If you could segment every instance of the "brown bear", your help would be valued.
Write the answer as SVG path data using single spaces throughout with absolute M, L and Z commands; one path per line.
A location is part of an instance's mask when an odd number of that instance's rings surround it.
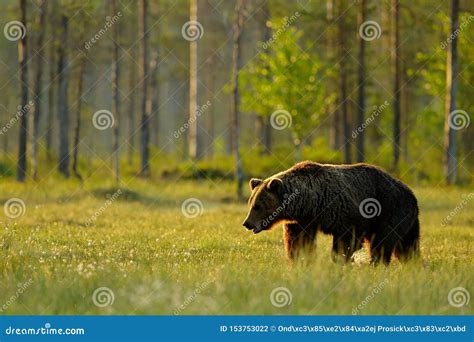
M 354 252 L 362 247 L 362 242 L 367 241 L 370 246 L 371 261 L 375 263 L 382 261 L 389 264 L 393 252 L 402 260 L 418 254 L 420 232 L 418 216 L 419 212 L 416 198 L 411 190 L 404 184 L 376 166 L 365 164 L 343 165 L 320 164 L 315 162 L 306 161 L 297 164 L 289 169 L 265 179 L 251 179 L 249 183 L 252 193 L 248 202 L 250 210 L 243 224 L 248 229 L 256 233 L 269 229 L 278 223 L 284 223 L 284 241 L 288 257 L 292 260 L 298 252 L 304 249 L 311 251 L 314 247 L 317 231 L 333 235 L 332 255 L 334 260 L 340 255 L 345 262 L 349 262 Z

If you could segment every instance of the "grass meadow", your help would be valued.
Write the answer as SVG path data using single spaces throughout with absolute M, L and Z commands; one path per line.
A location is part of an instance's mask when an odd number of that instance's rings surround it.
M 364 262 L 364 250 L 358 253 L 355 264 L 343 265 L 332 263 L 330 256 L 330 237 L 318 235 L 316 256 L 291 265 L 285 260 L 281 226 L 255 236 L 241 226 L 247 212 L 247 204 L 233 200 L 234 184 L 226 181 L 185 181 L 125 179 L 119 189 L 112 182 L 88 181 L 83 187 L 75 180 L 61 181 L 48 177 L 39 183 L 31 182 L 22 185 L 6 179 L 1 181 L 2 204 L 11 198 L 20 198 L 25 203 L 24 214 L 13 219 L 1 213 L 2 229 L 0 235 L 0 306 L 1 314 L 114 314 L 170 314 L 188 315 L 199 314 L 296 314 L 300 315 L 339 314 L 394 314 L 399 315 L 430 314 L 457 315 L 474 313 L 472 302 L 465 302 L 474 289 L 473 249 L 474 233 L 474 202 L 467 197 L 474 188 L 414 188 L 421 207 L 421 260 L 403 264 L 395 260 L 390 267 L 369 265 Z M 182 203 L 189 198 L 199 199 L 203 207 L 188 208 L 187 216 L 183 214 Z M 451 300 L 464 302 L 463 306 L 450 305 L 448 298 L 450 291 L 459 287 L 466 289 L 460 293 L 451 293 Z

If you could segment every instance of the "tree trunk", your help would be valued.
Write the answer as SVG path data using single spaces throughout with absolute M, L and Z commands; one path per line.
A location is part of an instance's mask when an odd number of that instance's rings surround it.
M 72 170 L 74 174 L 82 183 L 83 179 L 78 169 L 78 154 L 80 137 L 81 121 L 82 94 L 83 90 L 83 80 L 85 72 L 86 60 L 86 56 L 81 56 L 80 59 L 79 64 L 77 90 L 77 99 L 75 115 L 75 122 L 73 142 L 73 155 Z
M 207 109 L 206 116 L 206 133 L 207 141 L 205 153 L 207 158 L 212 158 L 214 154 L 214 135 L 215 127 L 214 106 L 212 105 Z M 207 62 L 207 71 L 206 94 L 206 101 L 210 101 L 213 102 L 214 98 L 213 94 L 215 86 L 215 80 L 216 76 L 215 71 L 215 66 L 216 60 L 214 54 L 214 48 L 210 52 L 210 56 Z
M 129 93 L 128 95 L 129 103 L 127 118 L 127 126 L 128 130 L 127 137 L 128 141 L 127 161 L 128 165 L 131 165 L 133 160 L 135 135 L 135 106 L 136 90 L 135 92 L 136 82 L 135 77 L 136 73 L 136 69 L 135 62 L 136 56 L 135 49 L 132 49 L 131 54 L 129 70 Z
M 447 184 L 453 184 L 456 182 L 457 174 L 457 163 L 456 156 L 457 152 L 456 135 L 456 131 L 450 122 L 452 121 L 451 115 L 456 109 L 456 102 L 457 82 L 456 78 L 457 74 L 457 37 L 456 32 L 459 28 L 458 16 L 459 14 L 459 0 L 452 0 L 451 24 L 450 31 L 451 37 L 454 37 L 448 47 L 447 54 L 446 80 L 447 90 L 446 94 L 445 111 L 444 143 L 445 151 L 445 175 Z
M 36 44 L 38 51 L 36 58 L 35 73 L 34 96 L 35 96 L 33 112 L 32 111 L 33 117 L 32 142 L 31 149 L 32 177 L 35 181 L 38 176 L 38 156 L 37 158 L 38 145 L 39 127 L 41 115 L 42 91 L 42 76 L 44 55 L 43 50 L 43 43 L 45 27 L 46 9 L 47 4 L 45 0 L 41 0 L 39 4 L 40 15 L 39 16 L 39 32 Z
M 401 102 L 403 105 L 403 113 L 402 118 L 404 129 L 401 137 L 402 141 L 402 156 L 405 162 L 408 162 L 409 158 L 409 147 L 410 123 L 410 108 L 411 104 L 409 95 L 411 91 L 411 85 L 410 78 L 407 73 L 407 67 L 405 63 L 403 64 L 402 81 L 403 87 L 401 90 Z
M 190 40 L 190 64 L 189 87 L 189 136 L 188 143 L 189 155 L 191 159 L 195 160 L 200 157 L 198 134 L 198 122 L 199 118 L 197 114 L 197 99 L 198 101 L 197 86 L 198 81 L 197 78 L 197 39 Z M 190 16 L 189 20 L 193 22 L 197 21 L 198 16 L 197 15 L 198 9 L 197 0 L 190 0 Z
M 337 39 L 337 32 L 334 21 L 335 5 L 335 0 L 326 0 L 326 9 L 327 33 L 328 39 L 327 37 L 326 49 L 327 57 L 330 63 L 335 64 L 338 62 L 335 59 L 337 54 L 336 49 L 335 43 Z M 330 145 L 333 150 L 339 150 L 342 148 L 341 137 L 341 133 L 340 112 L 335 103 L 331 103 L 328 112 L 331 114 L 332 118 L 330 125 L 329 135 L 329 139 Z M 334 92 L 333 86 L 329 85 L 327 89 L 329 95 L 333 90 Z
M 148 0 L 140 0 L 139 5 L 139 31 L 141 36 L 140 43 L 140 68 L 139 77 L 142 85 L 141 114 L 142 112 L 141 123 L 141 138 L 140 140 L 141 144 L 140 148 L 141 154 L 141 161 L 140 176 L 149 176 L 150 171 L 149 160 L 149 122 L 150 114 L 147 110 L 147 104 L 148 88 L 147 84 L 148 76 L 148 31 L 147 22 Z
M 268 117 L 257 116 L 257 119 L 259 123 L 260 130 L 256 132 L 258 132 L 258 138 L 263 148 L 261 153 L 268 155 L 271 150 L 271 134 L 272 130 L 269 121 Z M 267 26 L 267 22 L 271 19 L 270 16 L 270 12 L 268 6 L 268 0 L 265 0 L 262 9 L 262 17 L 261 22 L 262 36 L 263 42 L 269 41 L 271 37 L 271 29 Z M 265 50 L 261 53 L 268 53 L 268 50 Z
M 232 86 L 231 119 L 231 129 L 233 140 L 232 147 L 233 145 L 234 150 L 236 165 L 237 194 L 238 198 L 242 198 L 243 175 L 240 151 L 240 101 L 239 86 L 239 74 L 241 66 L 241 34 L 243 23 L 243 10 L 244 0 L 236 0 L 235 11 L 235 21 L 233 31 L 233 44 L 232 63 L 231 67 L 232 73 Z
M 339 81 L 340 103 L 342 120 L 343 146 L 344 163 L 351 163 L 350 138 L 350 133 L 347 100 L 347 73 L 346 68 L 347 58 L 345 37 L 347 34 L 345 26 L 343 1 L 339 0 L 339 12 L 340 16 L 338 21 L 339 25 L 339 50 L 340 54 L 339 71 Z
M 114 174 L 114 179 L 117 184 L 120 182 L 120 167 L 119 144 L 119 132 L 120 110 L 120 94 L 119 90 L 120 82 L 120 70 L 119 65 L 120 55 L 119 51 L 120 51 L 119 41 L 120 37 L 120 23 L 116 22 L 113 28 L 113 50 L 112 73 L 112 95 L 113 99 L 112 104 L 112 112 L 114 117 L 112 151 L 112 158 Z M 112 16 L 119 11 L 117 7 L 117 0 L 112 0 Z
M 62 27 L 62 31 L 61 42 L 58 46 L 58 82 L 59 86 L 58 97 L 58 110 L 59 132 L 59 162 L 58 164 L 59 172 L 63 174 L 66 178 L 70 176 L 69 169 L 69 124 L 68 91 L 68 79 L 69 77 L 67 55 L 68 27 L 68 17 L 62 15 L 61 21 Z
M 399 30 L 399 0 L 392 0 L 391 6 L 392 16 L 392 52 L 393 74 L 393 90 L 394 94 L 393 107 L 393 160 L 392 169 L 394 172 L 398 172 L 400 153 L 400 129 L 401 113 L 400 90 L 400 63 Z
M 2 134 L 3 138 L 3 153 L 4 151 L 3 157 L 6 158 L 8 157 L 9 151 L 9 145 L 8 134 Z M 8 109 L 8 106 L 7 107 Z
M 360 34 L 356 37 L 358 37 L 359 48 L 358 63 L 358 97 L 357 120 L 357 124 L 360 129 L 363 125 L 364 121 L 365 103 L 365 41 Z M 359 134 L 356 141 L 357 151 L 356 156 L 357 162 L 363 162 L 365 158 L 364 149 L 364 130 L 360 130 Z M 359 6 L 358 21 L 358 28 L 364 23 L 366 19 L 366 0 L 359 0 L 360 2 Z
M 264 153 L 265 154 L 270 154 L 272 149 L 272 128 L 270 124 L 269 119 L 268 117 L 264 117 L 263 120 L 263 139 L 264 137 L 263 144 L 265 148 Z
M 271 131 L 272 129 L 267 116 L 257 115 L 255 117 L 255 128 L 257 139 L 261 146 L 262 147 L 261 152 L 262 155 L 269 155 L 271 151 L 271 136 L 272 138 Z
M 152 132 L 153 144 L 158 147 L 158 114 L 159 110 L 158 77 L 159 51 L 155 51 L 152 55 L 150 66 L 150 79 L 149 94 L 147 104 L 150 114 L 150 120 L 152 124 Z
M 55 15 L 54 11 L 55 1 L 50 0 L 49 15 L 50 27 L 53 42 L 50 46 L 49 55 L 49 78 L 48 99 L 47 118 L 45 139 L 46 151 L 46 157 L 48 162 L 52 162 L 52 140 L 55 112 L 55 97 L 56 75 L 55 71 L 56 61 L 55 54 L 56 56 L 56 38 L 55 34 L 57 27 L 55 19 Z
M 18 55 L 20 71 L 20 77 L 21 111 L 22 115 L 20 121 L 19 144 L 17 172 L 17 180 L 21 182 L 25 181 L 27 164 L 26 163 L 27 143 L 28 121 L 28 113 L 29 109 L 28 98 L 28 69 L 27 58 L 28 60 L 27 51 L 28 53 L 27 44 L 27 32 L 23 32 L 24 36 L 19 40 L 18 51 Z M 26 31 L 27 25 L 27 9 L 26 0 L 20 0 L 21 21 Z

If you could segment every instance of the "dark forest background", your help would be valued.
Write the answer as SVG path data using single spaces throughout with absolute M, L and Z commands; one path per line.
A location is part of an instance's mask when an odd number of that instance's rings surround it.
M 268 176 L 304 159 L 333 163 L 369 162 L 382 166 L 403 179 L 418 184 L 473 183 L 474 131 L 469 118 L 474 109 L 474 3 L 468 0 L 436 1 L 361 0 L 287 1 L 157 0 L 65 1 L 20 0 L 2 2 L 4 36 L 0 41 L 0 126 L 0 171 L 3 177 L 14 177 L 20 181 L 60 175 L 85 180 L 90 177 L 143 177 L 225 178 L 237 180 L 239 194 L 243 180 L 253 176 Z

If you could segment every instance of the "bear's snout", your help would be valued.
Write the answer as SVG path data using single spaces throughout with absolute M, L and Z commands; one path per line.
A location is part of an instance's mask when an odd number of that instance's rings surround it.
M 250 224 L 248 220 L 246 220 L 243 222 L 243 226 L 249 230 L 252 230 L 254 227 Z
M 255 225 L 249 222 L 249 220 L 248 219 L 244 221 L 243 226 L 249 230 L 251 230 L 256 234 L 264 230 L 264 227 L 263 227 L 259 225 Z

